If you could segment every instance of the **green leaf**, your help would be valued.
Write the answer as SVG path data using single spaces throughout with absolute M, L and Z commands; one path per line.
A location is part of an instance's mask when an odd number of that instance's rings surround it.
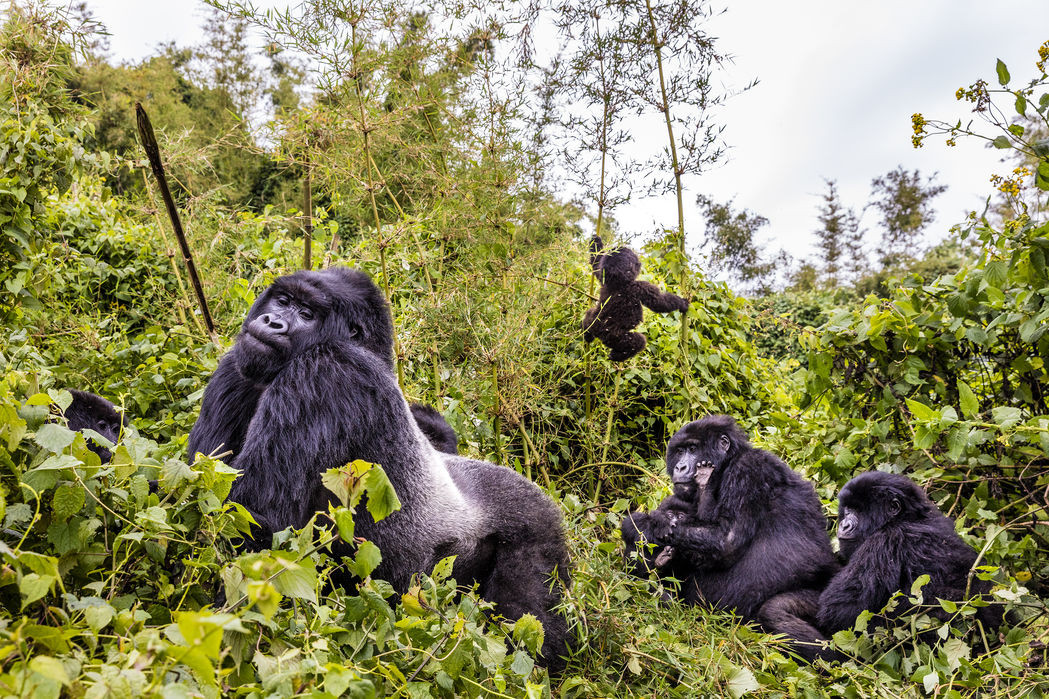
M 50 590 L 52 586 L 55 582 L 56 578 L 50 575 L 40 575 L 36 573 L 30 573 L 22 577 L 19 583 L 19 590 L 22 596 L 22 606 L 23 608 L 45 596 Z
M 383 469 L 377 466 L 368 470 L 364 475 L 364 487 L 368 496 L 366 506 L 374 521 L 379 522 L 393 512 L 401 508 L 401 503 L 388 477 Z
M 49 656 L 40 655 L 31 659 L 29 663 L 29 668 L 39 674 L 66 686 L 70 685 L 70 679 L 63 663 L 59 660 Z
M 529 651 L 534 654 L 538 653 L 542 647 L 544 640 L 544 629 L 541 622 L 533 614 L 527 613 L 514 622 L 513 630 L 512 634 L 515 641 L 524 644 Z
M 1020 116 L 1026 116 L 1027 101 L 1025 96 L 1019 91 L 1016 96 L 1015 104 L 1015 108 L 1017 112 Z
M 961 409 L 963 413 L 967 418 L 971 419 L 975 418 L 979 411 L 979 400 L 969 385 L 960 379 L 958 379 L 957 384 Z
M 526 653 L 522 651 L 516 651 L 513 656 L 510 668 L 517 675 L 523 677 L 528 677 L 531 673 L 535 665 L 535 660 Z
M 97 633 L 111 622 L 115 614 L 114 608 L 108 604 L 102 604 L 88 607 L 84 609 L 84 614 L 85 620 L 90 628 Z
M 984 269 L 984 276 L 988 283 L 1000 289 L 1006 281 L 1008 268 L 1006 262 L 1002 260 L 994 260 L 987 263 Z
M 1004 406 L 992 408 L 992 420 L 1004 429 L 1008 429 L 1016 425 L 1022 418 L 1021 408 Z
M 285 570 L 279 573 L 272 581 L 273 585 L 277 591 L 286 596 L 294 598 L 307 600 L 316 603 L 317 574 L 311 563 L 305 560 L 297 562 L 278 557 L 279 561 L 285 566 Z M 279 552 L 274 552 L 276 558 Z
M 363 541 L 359 547 L 356 556 L 352 562 L 347 562 L 347 566 L 352 573 L 358 577 L 365 578 L 369 576 L 378 566 L 381 562 L 382 558 L 379 548 L 371 541 Z
M 939 412 L 917 401 L 910 399 L 906 399 L 906 404 L 914 417 L 918 420 L 924 422 L 939 421 L 940 417 Z
M 336 507 L 329 505 L 329 512 L 335 522 L 340 538 L 347 543 L 352 543 L 355 535 L 355 524 L 353 515 L 353 511 L 345 507 Z
M 1007 85 L 1010 80 L 1010 75 L 1006 65 L 1001 59 L 998 59 L 996 65 L 996 71 L 999 82 L 1003 87 Z
M 455 559 L 458 557 L 453 555 L 442 558 L 434 567 L 431 576 L 435 582 L 441 582 L 451 577 L 453 571 Z
M 760 685 L 753 674 L 748 668 L 742 667 L 735 667 L 727 673 L 728 686 L 727 687 L 729 695 L 735 699 L 737 699 L 750 692 L 760 690 Z
M 64 449 L 70 446 L 74 441 L 76 434 L 65 427 L 54 423 L 48 423 L 43 425 L 36 431 L 35 440 L 41 447 L 57 454 L 62 453 Z
M 64 521 L 81 510 L 85 503 L 85 490 L 78 484 L 64 484 L 57 488 L 53 496 L 52 505 L 54 516 L 60 521 Z
M 924 689 L 927 694 L 931 694 L 936 687 L 939 681 L 939 677 L 938 673 L 934 671 L 930 671 L 922 678 Z
M 1006 149 L 1011 147 L 1011 142 L 1009 138 L 1004 135 L 1000 135 L 993 140 L 992 144 L 995 148 L 1002 149 Z

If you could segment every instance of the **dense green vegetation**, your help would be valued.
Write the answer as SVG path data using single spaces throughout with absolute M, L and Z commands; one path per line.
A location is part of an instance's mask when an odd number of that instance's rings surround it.
M 685 253 L 685 222 L 643 245 L 644 277 L 693 300 L 687 320 L 649 313 L 641 326 L 650 344 L 636 359 L 611 365 L 603 347 L 583 344 L 579 322 L 595 295 L 583 230 L 615 234 L 614 209 L 633 173 L 655 167 L 659 186 L 683 196 L 680 177 L 716 158 L 720 147 L 707 111 L 717 54 L 696 23 L 709 10 L 703 2 L 603 5 L 584 1 L 560 7 L 550 26 L 573 30 L 558 64 L 535 65 L 525 31 L 541 21 L 513 2 L 483 12 L 438 4 L 416 14 L 400 3 L 308 2 L 309 15 L 215 11 L 202 47 L 169 47 L 138 65 L 111 65 L 76 16 L 40 8 L 11 7 L 0 30 L 0 590 L 0 694 L 7 696 L 699 696 L 1042 695 L 1049 691 L 1045 639 L 1049 536 L 1049 274 L 1046 43 L 1029 82 L 1017 88 L 1006 67 L 958 93 L 980 111 L 982 130 L 914 116 L 915 139 L 977 137 L 1017 153 L 1017 170 L 996 181 L 998 205 L 916 260 L 898 251 L 928 224 L 920 215 L 937 186 L 901 169 L 875 187 L 892 238 L 868 269 L 844 269 L 828 234 L 825 254 L 785 291 L 748 299 L 711 280 Z M 468 453 L 515 468 L 548 488 L 564 507 L 575 564 L 566 610 L 580 642 L 564 676 L 550 680 L 530 659 L 540 633 L 533 623 L 488 623 L 476 594 L 457 595 L 443 564 L 402 597 L 368 575 L 380 552 L 362 544 L 354 561 L 331 561 L 326 513 L 270 551 L 244 555 L 233 545 L 248 522 L 242 507 L 223 503 L 236 472 L 214 459 L 186 463 L 185 445 L 206 382 L 258 291 L 303 264 L 360 266 L 381 284 L 395 311 L 397 374 L 407 397 L 436 405 L 450 419 Z M 924 485 L 974 548 L 1011 617 L 996 635 L 973 630 L 966 604 L 932 647 L 913 640 L 928 616 L 891 631 L 865 632 L 866 618 L 836 639 L 854 661 L 821 669 L 797 664 L 777 640 L 727 614 L 657 603 L 654 583 L 625 576 L 618 546 L 618 521 L 629 508 L 652 507 L 669 491 L 661 463 L 666 440 L 682 423 L 710 412 L 730 413 L 765 448 L 814 481 L 832 516 L 837 489 L 856 472 L 873 468 L 903 472 Z M 136 139 L 132 107 L 141 100 L 156 127 L 218 331 L 209 337 Z M 56 416 L 69 399 L 65 387 L 91 389 L 125 406 L 135 425 L 105 466 Z M 668 118 L 668 162 L 630 163 L 621 148 L 625 115 L 645 105 Z M 380 478 L 351 470 L 331 476 L 349 505 L 386 503 Z M 817 218 L 828 232 L 856 232 L 832 185 Z M 550 179 L 566 146 L 568 167 L 589 198 L 565 202 Z M 356 590 L 329 590 L 324 583 L 333 564 L 349 566 L 367 580 Z M 268 68 L 254 62 L 244 35 L 250 25 L 267 31 Z M 760 219 L 708 201 L 735 230 L 752 231 Z M 566 122 L 557 107 L 570 98 L 593 109 Z M 353 535 L 349 510 L 334 509 L 340 536 Z

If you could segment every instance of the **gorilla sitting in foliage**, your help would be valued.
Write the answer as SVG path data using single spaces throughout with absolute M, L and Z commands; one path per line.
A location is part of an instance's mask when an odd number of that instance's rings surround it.
M 530 612 L 544 624 L 545 636 L 542 652 L 548 666 L 558 670 L 569 645 L 566 620 L 554 611 L 570 565 L 558 506 L 537 486 L 511 469 L 435 451 L 418 427 L 397 384 L 392 361 L 392 325 L 389 307 L 381 291 L 361 272 L 340 268 L 314 272 L 302 271 L 278 279 L 253 303 L 233 349 L 223 358 L 206 389 L 200 414 L 189 438 L 189 454 L 233 454 L 226 460 L 240 472 L 229 497 L 245 506 L 260 524 L 261 543 L 268 543 L 272 532 L 305 525 L 314 512 L 326 510 L 332 497 L 320 481 L 322 472 L 358 459 L 381 465 L 399 496 L 402 508 L 376 524 L 365 509 L 356 513 L 356 534 L 377 543 L 383 559 L 374 573 L 405 593 L 413 573 L 429 572 L 440 559 L 455 555 L 454 574 L 459 583 L 477 583 L 481 596 L 494 604 L 497 612 L 512 620 Z
M 604 245 L 601 237 L 595 236 L 590 243 L 591 264 L 595 277 L 602 283 L 598 303 L 586 312 L 583 323 L 584 340 L 588 343 L 597 338 L 611 350 L 609 358 L 613 361 L 623 361 L 636 355 L 646 346 L 646 337 L 632 330 L 641 322 L 643 314 L 642 304 L 655 312 L 666 313 L 674 311 L 687 312 L 689 301 L 674 294 L 662 291 L 652 283 L 636 280 L 642 266 L 637 254 L 627 246 L 601 254 Z
M 68 389 L 73 399 L 65 413 L 68 428 L 73 431 L 93 430 L 114 444 L 118 441 L 122 428 L 128 424 L 123 414 L 114 404 L 102 397 L 92 393 L 75 389 Z M 88 448 L 99 456 L 102 463 L 109 463 L 112 454 L 106 447 L 98 443 L 93 439 L 88 439 Z
M 458 454 L 458 438 L 456 432 L 440 413 L 434 407 L 421 403 L 411 403 L 410 408 L 412 415 L 423 434 L 438 451 L 448 454 Z
M 947 620 L 952 616 L 935 603 L 936 599 L 959 601 L 971 594 L 984 595 L 992 586 L 971 573 L 979 555 L 956 534 L 953 521 L 942 514 L 921 488 L 905 476 L 881 472 L 868 472 L 853 478 L 839 493 L 838 536 L 841 554 L 847 562 L 815 600 L 808 595 L 786 601 L 782 610 L 784 625 L 792 627 L 786 633 L 811 651 L 805 657 L 838 658 L 840 654 L 818 648 L 813 642 L 825 639 L 839 630 L 852 629 L 859 614 L 866 610 L 877 612 L 883 609 L 895 592 L 909 593 L 915 579 L 928 574 L 931 580 L 922 588 L 923 611 L 936 618 Z M 975 616 L 987 629 L 998 627 L 1002 620 L 1001 605 L 991 604 L 979 609 Z M 904 603 L 890 614 L 894 618 L 915 610 Z M 882 617 L 878 622 L 884 624 L 890 619 Z M 929 633 L 927 641 L 934 642 L 935 638 Z
M 826 531 L 827 522 L 814 488 L 773 454 L 751 447 L 745 434 L 730 416 L 714 415 L 685 425 L 669 440 L 665 467 L 676 485 L 692 482 L 698 485 L 664 509 L 663 505 L 648 515 L 632 513 L 620 527 L 629 554 L 645 559 L 645 543 L 655 545 L 657 560 L 662 547 L 674 547 L 670 562 L 659 574 L 681 580 L 678 595 L 688 604 L 706 603 L 720 609 L 734 610 L 746 620 L 759 620 L 768 632 L 781 633 L 778 615 L 762 615 L 763 606 L 781 593 L 821 589 L 838 568 Z M 683 516 L 670 514 L 684 507 L 690 492 L 696 506 Z
M 969 594 L 987 594 L 992 583 L 978 579 L 971 571 L 978 558 L 977 552 L 960 538 L 951 519 L 943 515 L 922 489 L 905 476 L 881 472 L 868 472 L 854 478 L 839 492 L 839 520 L 837 533 L 841 552 L 847 562 L 822 593 L 819 602 L 818 627 L 828 634 L 852 627 L 860 611 L 880 611 L 898 589 L 908 594 L 915 580 L 926 573 L 931 579 L 921 590 L 931 615 L 946 619 L 946 612 L 934 603 L 934 599 L 963 600 Z M 976 618 L 988 628 L 998 627 L 1003 617 L 1000 605 L 988 605 L 977 611 Z

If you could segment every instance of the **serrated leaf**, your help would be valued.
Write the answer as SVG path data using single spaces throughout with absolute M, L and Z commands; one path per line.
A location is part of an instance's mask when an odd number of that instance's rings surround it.
M 366 506 L 374 521 L 379 522 L 393 512 L 401 509 L 401 503 L 385 471 L 376 466 L 367 471 L 364 475 L 363 486 L 368 495 Z
M 29 668 L 33 671 L 47 678 L 60 683 L 65 686 L 69 685 L 70 679 L 63 663 L 59 660 L 49 656 L 40 655 L 31 659 L 29 663 Z
M 382 558 L 381 552 L 378 547 L 372 541 L 364 541 L 360 545 L 352 562 L 347 562 L 347 566 L 352 573 L 360 578 L 366 578 L 376 569 L 381 562 Z
M 50 590 L 56 579 L 53 575 L 40 575 L 36 573 L 30 573 L 23 576 L 19 584 L 19 590 L 22 596 L 22 606 L 23 608 L 45 596 Z
M 542 647 L 544 640 L 545 632 L 541 622 L 532 614 L 526 613 L 514 622 L 512 635 L 514 640 L 524 644 L 527 649 L 534 654 L 538 653 Z
M 435 582 L 441 582 L 451 577 L 454 568 L 454 564 L 457 557 L 453 555 L 443 558 L 435 565 L 431 575 Z
M 62 453 L 64 449 L 70 446 L 76 437 L 76 433 L 63 426 L 52 423 L 48 423 L 43 425 L 36 431 L 35 440 L 42 448 L 57 454 Z
M 971 419 L 975 418 L 979 411 L 979 400 L 969 385 L 960 379 L 956 382 L 959 395 L 960 406 L 963 413 L 967 418 Z
M 1022 417 L 1022 413 L 1020 409 L 1016 407 L 1002 406 L 992 408 L 992 420 L 1003 428 L 1007 429 L 1016 425 Z
M 352 511 L 345 507 L 337 507 L 329 506 L 329 512 L 336 525 L 340 538 L 347 543 L 352 543 L 355 535 L 355 523 Z
M 729 695 L 735 699 L 741 697 L 750 692 L 760 690 L 760 685 L 749 668 L 737 667 L 727 673 L 728 685 L 727 687 Z
M 939 681 L 939 676 L 935 671 L 931 671 L 923 676 L 923 685 L 926 693 L 931 694 L 936 687 Z
M 992 260 L 985 265 L 984 272 L 984 277 L 988 283 L 997 288 L 1001 288 L 1006 281 L 1008 268 L 1006 262 L 1002 260 Z
M 1007 85 L 1010 80 L 1010 75 L 1006 65 L 1001 59 L 998 59 L 996 63 L 996 71 L 999 82 L 1003 87 Z
M 86 497 L 84 489 L 78 484 L 64 484 L 57 488 L 54 494 L 52 502 L 53 513 L 56 519 L 63 522 L 73 515 L 79 512 L 84 506 Z
M 526 653 L 522 651 L 515 651 L 510 668 L 517 675 L 523 677 L 528 677 L 531 673 L 535 665 L 535 660 Z
M 289 597 L 306 600 L 316 603 L 316 597 L 317 577 L 316 572 L 311 563 L 305 560 L 297 562 L 279 559 L 286 568 L 272 579 L 272 583 L 278 592 Z

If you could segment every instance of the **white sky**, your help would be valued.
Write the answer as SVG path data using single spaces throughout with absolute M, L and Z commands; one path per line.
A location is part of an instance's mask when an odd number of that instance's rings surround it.
M 988 181 L 991 173 L 1008 171 L 996 152 L 962 139 L 956 148 L 947 148 L 940 139 L 930 139 L 922 149 L 912 149 L 910 117 L 914 112 L 949 121 L 968 120 L 966 105 L 955 100 L 954 91 L 982 77 L 995 86 L 995 60 L 1005 60 L 1017 86 L 1033 77 L 1037 46 L 1049 39 L 1049 0 L 803 0 L 722 0 L 728 10 L 707 25 L 720 51 L 735 57 L 721 77 L 727 86 L 739 88 L 757 77 L 759 85 L 731 100 L 720 112 L 730 157 L 710 173 L 688 183 L 686 221 L 691 245 L 700 242 L 704 220 L 692 204 L 700 191 L 720 201 L 735 197 L 735 203 L 771 220 L 764 236 L 798 257 L 809 256 L 825 178 L 837 179 L 842 203 L 859 211 L 869 198 L 871 179 L 902 165 L 928 175 L 938 171 L 938 182 L 950 188 L 936 200 L 938 213 L 932 236 L 940 238 L 971 209 L 980 209 L 992 188 Z M 185 46 L 199 41 L 205 9 L 198 0 L 87 0 L 90 7 L 111 33 L 111 56 L 116 60 L 140 60 L 166 40 Z M 673 200 L 637 200 L 614 213 L 626 234 L 677 226 Z M 874 215 L 869 212 L 862 223 L 874 228 Z M 663 134 L 639 134 L 637 139 L 660 138 Z

